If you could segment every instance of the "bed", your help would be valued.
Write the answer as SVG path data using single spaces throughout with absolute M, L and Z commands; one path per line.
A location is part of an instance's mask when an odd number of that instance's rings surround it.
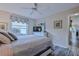
M 17 37 L 18 39 L 14 41 L 9 44 L 5 44 L 1 45 L 0 51 L 0 55 L 7 55 L 20 56 L 41 56 L 39 55 L 45 56 L 50 54 L 51 52 L 52 54 L 51 45 L 52 45 L 51 41 L 48 37 L 44 36 L 28 35 L 24 36 L 21 36 Z M 4 34 L 2 33 L 1 33 L 2 35 Z M 7 36 L 9 35 L 5 35 Z M 8 38 L 10 37 L 6 37 Z M 4 53 L 4 51 L 5 51 L 5 52 Z
M 50 54 L 52 51 L 51 51 L 51 44 L 52 44 L 50 39 L 44 36 L 35 36 L 35 35 L 29 35 L 24 37 L 19 37 L 18 40 L 12 43 L 12 44 L 10 44 L 13 50 L 15 56 L 34 56 L 35 55 L 35 56 L 39 56 L 39 55 L 47 55 Z M 47 50 L 48 50 L 48 51 Z M 47 52 L 46 52 L 47 51 Z

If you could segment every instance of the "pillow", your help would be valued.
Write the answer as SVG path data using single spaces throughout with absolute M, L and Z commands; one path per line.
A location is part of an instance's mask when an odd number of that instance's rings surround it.
M 11 43 L 10 39 L 2 34 L 0 34 L 0 42 L 6 44 L 7 44 Z
M 6 37 L 11 41 L 13 41 L 13 40 L 9 35 L 7 32 L 0 32 L 0 34 L 4 35 Z
M 16 39 L 17 41 L 17 37 L 12 33 L 8 32 L 9 36 L 11 36 L 14 42 Z

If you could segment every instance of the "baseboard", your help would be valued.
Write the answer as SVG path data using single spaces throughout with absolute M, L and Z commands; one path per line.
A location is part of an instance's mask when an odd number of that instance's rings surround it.
M 53 46 L 58 46 L 64 48 L 68 48 L 68 47 L 56 44 L 53 44 Z

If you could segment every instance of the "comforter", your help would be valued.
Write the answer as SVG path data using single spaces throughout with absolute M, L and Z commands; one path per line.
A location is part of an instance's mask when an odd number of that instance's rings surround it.
M 51 45 L 51 41 L 46 37 L 33 36 L 33 35 L 27 36 L 27 37 L 19 37 L 18 40 L 15 41 L 16 41 L 11 43 L 11 44 L 8 44 L 8 45 L 3 45 L 0 47 L 0 56 L 4 55 L 3 56 L 24 55 L 25 54 L 27 56 L 27 55 L 34 55 L 35 53 L 38 53 L 41 50 Z M 25 52 L 24 54 L 23 52 Z M 22 53 L 23 53 L 23 54 Z

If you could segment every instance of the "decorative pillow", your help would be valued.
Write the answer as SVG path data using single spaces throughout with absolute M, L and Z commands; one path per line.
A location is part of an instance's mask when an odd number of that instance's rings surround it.
M 7 44 L 12 42 L 13 41 L 17 40 L 17 37 L 11 33 L 4 31 L 0 29 L 0 44 Z
M 4 35 L 2 34 L 0 34 L 0 42 L 6 44 L 7 44 L 11 43 L 10 39 Z
M 17 37 L 12 33 L 8 32 L 9 36 L 12 37 L 13 41 L 17 40 Z

